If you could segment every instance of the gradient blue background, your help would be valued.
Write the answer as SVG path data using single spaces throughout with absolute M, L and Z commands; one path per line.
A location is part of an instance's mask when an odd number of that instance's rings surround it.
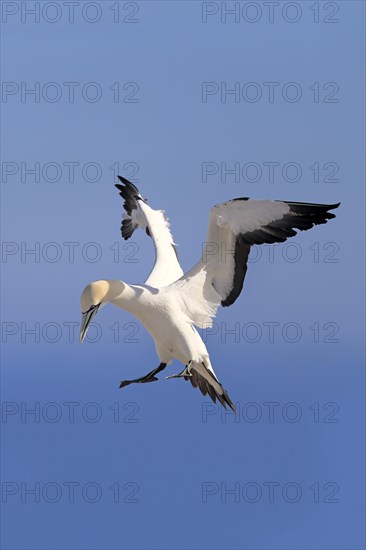
M 202 23 L 200 2 L 139 2 L 138 23 L 112 23 L 111 2 L 102 2 L 103 18 L 92 25 L 76 15 L 74 23 L 21 22 L 19 13 L 2 25 L 3 80 L 18 82 L 97 82 L 103 87 L 103 99 L 92 104 L 77 98 L 72 105 L 64 97 L 56 103 L 21 101 L 18 94 L 2 104 L 3 162 L 96 162 L 104 169 L 100 180 L 92 184 L 81 177 L 80 169 L 73 184 L 64 172 L 59 182 L 21 180 L 20 173 L 2 180 L 3 242 L 57 244 L 64 250 L 59 262 L 22 260 L 19 253 L 3 258 L 4 288 L 2 298 L 2 323 L 16 322 L 20 331 L 3 344 L 2 399 L 17 406 L 74 401 L 81 404 L 74 423 L 68 421 L 65 411 L 59 422 L 2 415 L 2 482 L 98 483 L 104 492 L 98 503 L 85 502 L 78 491 L 72 504 L 64 493 L 59 503 L 37 502 L 30 496 L 23 503 L 19 492 L 3 503 L 2 545 L 4 549 L 271 549 L 364 549 L 364 376 L 363 372 L 364 182 L 364 52 L 364 2 L 338 2 L 338 24 L 314 23 L 309 2 L 301 2 L 303 14 L 299 22 L 291 24 L 278 15 L 272 24 L 265 15 L 256 23 L 220 23 L 219 14 Z M 173 380 L 118 390 L 119 380 L 146 373 L 158 364 L 152 340 L 141 326 L 133 343 L 123 342 L 129 331 L 125 324 L 134 320 L 126 313 L 107 306 L 96 318 L 103 333 L 99 342 L 83 344 L 70 340 L 63 322 L 79 322 L 79 294 L 86 283 L 101 278 L 120 278 L 130 282 L 143 282 L 153 263 L 152 243 L 142 232 L 134 235 L 137 263 L 128 263 L 119 234 L 121 206 L 109 167 L 119 161 L 121 174 L 129 176 L 128 161 L 139 165 L 136 181 L 152 206 L 164 208 L 169 215 L 183 268 L 189 269 L 199 256 L 211 205 L 236 196 L 333 203 L 343 201 L 334 221 L 295 237 L 303 255 L 298 262 L 283 261 L 280 252 L 273 263 L 267 260 L 268 246 L 259 262 L 250 264 L 244 292 L 232 308 L 218 312 L 219 333 L 206 337 L 216 373 L 242 412 L 248 402 L 255 402 L 264 414 L 258 422 L 250 422 L 242 415 L 221 417 L 221 411 L 204 418 L 208 400 L 184 382 Z M 304 98 L 295 104 L 277 98 L 274 103 L 220 102 L 217 96 L 201 101 L 201 82 L 300 82 Z M 299 183 L 287 183 L 279 176 L 275 182 L 220 182 L 217 176 L 202 182 L 201 167 L 203 162 L 299 162 L 304 172 Z M 303 337 L 291 344 L 278 333 L 272 344 L 264 332 L 256 344 L 224 334 L 223 325 L 272 322 L 300 324 Z M 202 502 L 202 483 L 235 485 L 255 482 L 263 488 L 262 498 L 255 504 L 219 492 Z M 51 322 L 64 329 L 58 342 L 21 340 L 21 322 L 30 327 Z M 139 83 L 138 103 L 114 103 L 107 87 L 118 81 Z M 338 82 L 338 103 L 314 103 L 308 87 L 315 82 Z M 338 183 L 314 182 L 307 167 L 317 161 L 321 164 L 332 161 L 339 165 Z M 115 502 L 110 487 L 114 482 L 138 484 L 137 503 Z M 314 344 L 310 324 L 335 322 L 339 327 L 336 344 L 323 342 L 328 331 L 321 330 L 320 342 Z M 337 503 L 322 502 L 328 491 L 321 489 L 320 503 L 315 503 L 309 485 L 338 484 Z M 303 494 L 298 503 L 287 503 L 280 492 L 286 482 L 298 482 Z M 93 263 L 81 258 L 80 247 L 94 241 L 104 251 L 101 260 Z M 103 412 L 101 420 L 92 424 L 80 416 L 80 407 L 95 401 Z M 286 422 L 279 411 L 288 402 L 296 402 L 303 412 L 299 422 Z M 272 481 L 282 484 L 271 504 L 262 483 Z M 333 263 L 326 262 L 323 247 L 331 241 L 339 247 Z M 64 242 L 80 242 L 74 263 L 68 261 Z M 279 402 L 274 422 L 269 422 L 263 402 Z M 334 422 L 324 422 L 329 401 L 339 406 Z M 115 263 L 108 247 L 119 241 L 121 260 Z M 110 326 L 120 322 L 121 341 L 115 344 Z M 113 423 L 111 405 L 120 403 L 121 421 Z M 314 422 L 311 405 L 320 405 L 320 422 Z M 320 262 L 314 262 L 313 243 L 320 243 Z M 175 363 L 168 374 L 181 367 Z

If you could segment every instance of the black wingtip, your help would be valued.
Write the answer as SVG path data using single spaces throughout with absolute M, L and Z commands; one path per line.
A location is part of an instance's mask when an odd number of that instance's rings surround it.
M 132 187 L 137 194 L 139 194 L 139 191 L 135 185 L 131 182 L 122 176 L 118 175 L 117 174 L 117 178 L 121 181 L 120 182 L 127 186 Z M 117 185 L 119 184 L 116 184 L 116 187 L 119 189 L 122 187 Z
M 338 203 L 332 204 L 325 204 L 315 205 L 321 207 L 322 207 L 327 210 L 333 210 L 339 207 L 341 203 L 339 201 Z
M 223 398 L 225 402 L 226 402 L 235 414 L 237 414 L 236 408 L 235 407 L 229 396 L 227 391 L 223 388 Z
M 315 210 L 332 210 L 337 208 L 340 206 L 341 202 L 336 203 L 332 204 L 316 203 L 298 202 L 292 201 L 277 200 L 276 198 L 275 202 L 283 202 L 291 206 L 308 208 L 308 209 L 312 208 Z

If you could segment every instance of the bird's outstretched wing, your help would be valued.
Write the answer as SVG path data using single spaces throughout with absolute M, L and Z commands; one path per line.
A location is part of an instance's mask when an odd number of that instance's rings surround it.
M 295 229 L 306 230 L 316 225 L 325 223 L 336 216 L 328 211 L 338 207 L 340 203 L 328 205 L 266 200 L 250 200 L 246 198 L 239 198 L 214 206 L 211 210 L 207 240 L 203 247 L 201 258 L 197 264 L 179 280 L 168 287 L 174 289 L 180 297 L 182 306 L 193 323 L 204 328 L 210 326 L 220 304 L 225 307 L 232 305 L 241 293 L 247 268 L 247 262 L 251 246 L 266 243 L 279 243 L 297 234 Z
M 115 185 L 120 192 L 120 196 L 124 199 L 124 206 L 125 212 L 123 215 L 121 229 L 122 237 L 126 240 L 131 237 L 136 228 L 141 227 L 152 238 L 155 248 L 156 258 L 154 266 L 146 282 L 147 285 L 158 288 L 168 285 L 180 278 L 184 274 L 180 266 L 175 246 L 168 221 L 162 210 L 154 210 L 148 206 L 147 202 L 141 195 L 138 189 L 130 182 L 122 176 L 118 176 L 121 183 Z

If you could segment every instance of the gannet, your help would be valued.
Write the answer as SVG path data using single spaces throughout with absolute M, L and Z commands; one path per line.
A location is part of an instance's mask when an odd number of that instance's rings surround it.
M 215 403 L 217 398 L 226 410 L 226 404 L 235 412 L 235 407 L 228 394 L 215 375 L 206 346 L 195 327 L 210 328 L 219 306 L 227 307 L 232 305 L 240 295 L 247 269 L 248 256 L 253 245 L 284 242 L 288 238 L 296 235 L 295 229 L 307 230 L 336 216 L 328 211 L 335 209 L 341 204 L 317 204 L 270 200 L 253 200 L 246 197 L 233 199 L 211 207 L 207 239 L 198 262 L 191 270 L 184 274 L 180 265 L 169 223 L 163 210 L 152 210 L 133 183 L 118 175 L 121 184 L 115 184 L 124 202 L 121 230 L 123 239 L 128 240 L 137 228 L 144 229 L 154 243 L 156 256 L 154 267 L 144 284 L 128 284 L 120 280 L 101 280 L 90 283 L 83 290 L 80 301 L 82 315 L 80 341 L 84 339 L 91 321 L 102 307 L 110 303 L 131 313 L 143 324 L 154 340 L 156 351 L 160 362 L 159 366 L 144 376 L 131 380 L 125 380 L 120 383 L 120 389 L 134 383 L 146 383 L 158 380 L 156 375 L 175 359 L 185 365 L 181 373 L 166 377 L 188 379 L 194 388 L 198 387 L 204 396 L 208 394 Z

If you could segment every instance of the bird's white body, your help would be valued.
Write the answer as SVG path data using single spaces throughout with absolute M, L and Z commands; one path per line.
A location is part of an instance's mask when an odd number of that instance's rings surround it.
M 128 285 L 123 282 L 123 291 L 109 302 L 134 315 L 145 327 L 154 340 L 157 353 L 160 361 L 169 365 L 174 358 L 186 365 L 189 361 L 196 363 L 206 362 L 208 367 L 212 369 L 207 348 L 184 307 L 184 302 L 173 288 L 167 287 L 158 289 L 145 285 Z
M 211 208 L 207 239 L 201 257 L 195 266 L 184 275 L 179 263 L 168 221 L 162 211 L 150 208 L 135 186 L 123 178 L 119 177 L 124 186 L 117 185 L 124 200 L 125 211 L 121 228 L 123 238 L 128 239 L 137 227 L 144 229 L 154 242 L 156 257 L 154 266 L 144 285 L 130 285 L 120 281 L 98 281 L 87 286 L 81 297 L 83 320 L 81 335 L 82 340 L 92 317 L 101 305 L 111 303 L 131 313 L 143 324 L 154 340 L 161 366 L 146 377 L 122 383 L 122 387 L 130 382 L 149 382 L 158 379 L 153 376 L 176 358 L 187 367 L 179 376 L 191 381 L 193 387 L 199 387 L 205 396 L 207 392 L 213 400 L 219 399 L 223 406 L 234 407 L 228 395 L 219 382 L 212 368 L 207 348 L 195 327 L 206 328 L 210 326 L 219 306 L 231 306 L 241 293 L 247 268 L 247 262 L 251 246 L 257 244 L 281 242 L 296 234 L 294 228 L 304 230 L 336 217 L 327 211 L 339 205 L 327 205 L 265 200 L 234 199 Z

